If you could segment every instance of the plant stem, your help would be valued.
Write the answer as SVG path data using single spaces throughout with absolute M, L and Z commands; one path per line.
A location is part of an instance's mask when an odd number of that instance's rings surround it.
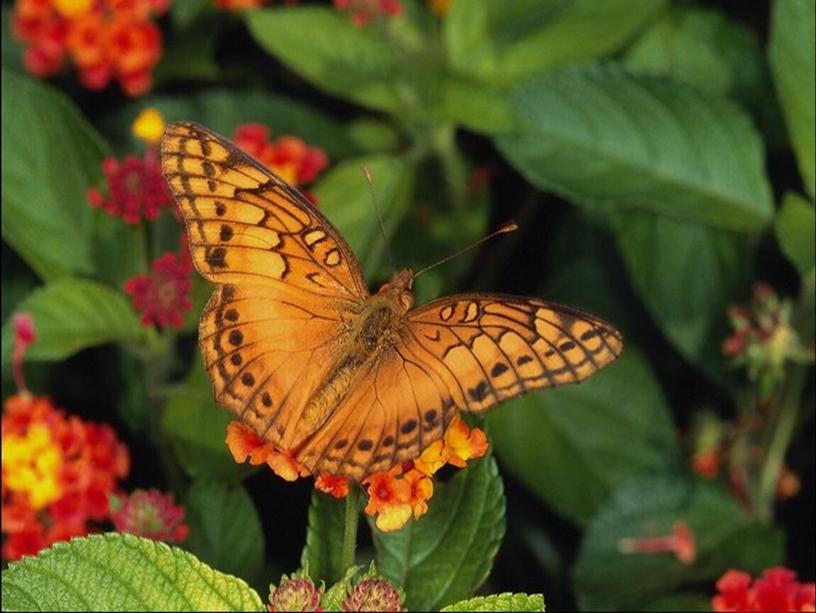
M 800 365 L 791 365 L 779 395 L 775 418 L 770 425 L 772 429 L 764 454 L 757 483 L 755 511 L 758 517 L 765 521 L 771 521 L 778 480 L 782 469 L 786 452 L 794 431 L 801 397 L 806 379 L 807 368 Z
M 754 509 L 758 518 L 769 522 L 772 518 L 777 486 L 787 450 L 794 433 L 802 396 L 807 380 L 809 366 L 801 364 L 788 364 L 783 383 L 772 405 L 772 413 L 770 417 L 769 432 L 764 448 L 755 491 L 755 500 Z M 813 340 L 814 278 L 812 273 L 804 277 L 800 296 L 794 315 L 793 325 L 797 333 L 806 346 L 812 346 Z
M 349 492 L 346 498 L 345 520 L 342 555 L 342 560 L 343 570 L 347 569 L 354 564 L 355 560 L 357 531 L 359 522 L 359 496 L 360 488 L 355 482 L 350 483 Z

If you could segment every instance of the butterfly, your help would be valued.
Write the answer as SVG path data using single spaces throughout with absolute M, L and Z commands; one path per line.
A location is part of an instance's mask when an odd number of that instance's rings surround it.
M 580 382 L 617 358 L 623 348 L 622 336 L 614 327 L 585 312 L 531 298 L 493 293 L 468 293 L 446 296 L 413 308 L 413 271 L 403 268 L 371 295 L 358 262 L 347 243 L 321 211 L 290 185 L 224 138 L 191 121 L 169 124 L 161 141 L 162 170 L 184 216 L 193 263 L 201 275 L 216 285 L 199 323 L 199 343 L 217 400 L 266 441 L 289 453 L 312 473 L 343 475 L 357 480 L 415 458 L 443 433 L 457 411 L 480 413 L 502 401 L 536 389 Z

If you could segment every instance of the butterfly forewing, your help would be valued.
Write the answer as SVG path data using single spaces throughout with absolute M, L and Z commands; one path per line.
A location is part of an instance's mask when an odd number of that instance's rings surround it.
M 337 231 L 307 200 L 264 167 L 249 158 L 228 141 L 195 124 L 181 123 L 169 126 L 162 141 L 162 169 L 185 217 L 192 259 L 201 274 L 218 285 L 202 316 L 199 332 L 200 344 L 217 399 L 269 441 L 289 444 L 296 431 L 302 438 L 301 415 L 310 396 L 328 375 L 343 342 L 340 320 L 358 309 L 368 295 L 357 261 Z
M 217 283 L 287 284 L 297 286 L 307 293 L 339 299 L 361 300 L 369 295 L 357 261 L 347 244 L 321 213 L 302 196 L 269 170 L 250 158 L 229 142 L 200 126 L 190 123 L 177 123 L 169 126 L 162 140 L 161 151 L 163 172 L 184 215 L 187 225 L 190 249 L 196 267 L 203 276 Z

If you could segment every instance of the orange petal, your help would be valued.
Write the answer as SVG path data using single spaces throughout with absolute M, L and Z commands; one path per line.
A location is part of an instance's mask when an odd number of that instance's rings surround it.
M 266 462 L 275 473 L 286 481 L 293 481 L 297 479 L 301 476 L 307 476 L 309 473 L 307 469 L 299 464 L 295 459 L 285 452 L 272 449 L 269 451 L 266 457 Z
M 443 440 L 439 439 L 426 448 L 420 456 L 414 462 L 414 468 L 427 476 L 431 476 L 449 461 L 450 457 L 450 451 Z
M 411 505 L 406 504 L 388 506 L 380 511 L 375 522 L 378 529 L 384 532 L 388 532 L 398 530 L 404 526 L 410 518 L 412 513 Z
M 238 421 L 231 421 L 228 425 L 227 430 L 226 443 L 234 459 L 238 463 L 243 463 L 249 458 L 252 460 L 260 454 L 258 453 L 265 450 L 266 444 L 253 429 Z M 252 463 L 257 465 L 263 462 L 263 460 L 257 462 L 253 461 Z
M 413 470 L 408 472 L 404 475 L 404 479 L 410 488 L 410 494 L 409 503 L 412 509 L 413 515 L 417 519 L 426 513 L 428 510 L 427 500 L 433 496 L 433 483 L 430 477 L 417 470 Z
M 328 494 L 338 499 L 345 498 L 349 492 L 349 481 L 347 477 L 340 475 L 320 474 L 315 481 L 315 488 Z

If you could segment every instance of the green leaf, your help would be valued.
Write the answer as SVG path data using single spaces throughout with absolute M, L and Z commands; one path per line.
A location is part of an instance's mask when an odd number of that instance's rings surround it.
M 9 70 L 2 70 L 2 100 L 3 110 L 2 148 L 6 155 L 2 170 L 2 236 L 44 281 L 74 274 L 91 274 L 94 270 L 90 238 L 94 212 L 86 199 L 87 189 L 101 180 L 101 159 L 107 152 L 106 146 L 68 98 L 50 86 L 33 80 Z
M 5 3 L 0 9 L 0 14 L 2 17 L 2 36 L 0 42 L 2 50 L 2 67 L 3 71 L 10 69 L 19 72 L 24 71 L 22 58 L 23 50 L 22 45 L 11 33 L 11 19 L 14 7 Z
M 201 479 L 194 482 L 188 491 L 185 502 L 185 523 L 191 528 L 183 546 L 205 563 L 224 572 L 251 580 L 258 579 L 264 563 L 264 536 L 260 520 L 252 500 L 243 486 L 222 483 Z
M 775 233 L 781 249 L 788 259 L 794 264 L 801 274 L 809 272 L 816 263 L 816 215 L 814 211 L 814 205 L 795 193 L 787 192 L 775 220 Z
M 144 611 L 196 611 L 203 610 L 264 611 L 260 597 L 243 580 L 215 571 L 185 551 L 162 543 L 126 534 L 109 533 L 74 539 L 69 543 L 61 542 L 33 557 L 26 557 L 21 562 L 13 563 L 2 574 L 2 597 L 4 610 L 33 611 L 57 610 L 90 611 L 121 610 Z
M 510 3 L 498 3 L 491 0 L 470 0 L 454 4 L 444 23 L 444 40 L 448 56 L 454 70 L 493 85 L 506 86 L 517 82 L 522 78 L 544 70 L 562 67 L 568 64 L 607 55 L 617 50 L 642 26 L 649 21 L 666 6 L 665 0 L 576 0 L 568 3 L 558 0 L 515 0 Z
M 573 580 L 580 608 L 587 610 L 629 610 L 641 607 L 683 584 L 715 580 L 730 568 L 737 568 L 753 574 L 780 562 L 783 557 L 783 533 L 778 528 L 749 520 L 735 500 L 726 494 L 720 487 L 674 474 L 644 476 L 624 482 L 588 526 L 573 572 Z M 676 521 L 683 521 L 693 533 L 697 555 L 691 565 L 683 565 L 670 553 L 648 554 L 624 554 L 619 551 L 619 540 L 626 538 L 670 534 Z
M 463 611 L 486 612 L 515 611 L 522 612 L 539 612 L 545 610 L 543 594 L 506 593 L 476 597 L 458 602 L 440 609 L 444 612 Z
M 533 184 L 579 202 L 615 209 L 635 207 L 733 230 L 756 232 L 770 221 L 773 209 L 764 167 L 764 153 L 760 139 L 746 116 L 727 101 L 705 95 L 681 83 L 630 75 L 614 66 L 588 66 L 547 74 L 524 83 L 511 94 L 511 105 L 517 117 L 518 128 L 497 138 L 495 142 L 511 163 Z
M 225 442 L 227 426 L 233 418 L 229 412 L 215 405 L 211 383 L 208 377 L 197 349 L 196 358 L 184 383 L 170 394 L 162 413 L 161 426 L 185 472 L 194 478 L 214 479 L 231 482 L 237 482 L 250 475 L 257 468 L 235 463 Z
M 609 218 L 619 249 L 635 290 L 667 337 L 686 359 L 699 366 L 714 379 L 718 379 L 724 368 L 720 346 L 728 331 L 725 313 L 728 305 L 740 301 L 750 280 L 752 258 L 756 242 L 754 238 L 644 211 L 619 211 Z
M 112 342 L 135 343 L 144 340 L 145 332 L 124 294 L 108 286 L 84 279 L 64 278 L 32 291 L 17 307 L 17 312 L 25 312 L 32 315 L 37 338 L 25 354 L 28 360 L 56 361 L 64 359 L 85 348 Z M 4 363 L 8 363 L 13 335 L 10 319 L 4 324 L 3 331 Z
M 471 463 L 468 468 L 459 472 L 447 484 L 437 484 L 433 498 L 429 502 L 429 512 L 417 521 L 412 520 L 398 532 L 383 533 L 371 525 L 377 553 L 377 568 L 381 574 L 405 590 L 407 610 L 433 610 L 472 595 L 486 578 L 505 531 L 505 501 L 502 482 L 492 456 Z
M 679 459 L 670 411 L 659 385 L 647 362 L 633 346 L 625 346 L 623 354 L 617 361 L 578 386 L 567 386 L 528 395 L 509 402 L 489 414 L 490 434 L 497 456 L 503 465 L 530 490 L 564 516 L 579 523 L 585 523 L 591 519 L 621 480 L 647 470 L 665 470 L 676 465 Z M 633 394 L 633 382 L 637 382 L 637 393 Z
M 659 597 L 638 608 L 638 610 L 645 612 L 659 612 L 663 611 L 670 612 L 676 611 L 699 612 L 710 612 L 712 608 L 711 602 L 712 598 L 712 594 L 696 593 L 676 593 Z
M 398 50 L 384 39 L 377 36 L 374 28 L 360 28 L 353 25 L 348 15 L 326 7 L 303 6 L 247 11 L 245 17 L 251 34 L 262 47 L 296 72 L 322 89 L 339 96 L 372 108 L 394 112 L 411 100 L 411 90 L 397 77 Z
M 185 30 L 203 14 L 207 14 L 208 10 L 212 10 L 212 2 L 209 0 L 186 0 L 186 1 L 173 3 L 170 9 L 171 18 L 175 28 L 181 30 Z
M 407 209 L 413 181 L 413 167 L 398 157 L 386 155 L 373 155 L 346 160 L 332 168 L 314 188 L 314 192 L 320 204 L 320 208 L 337 228 L 349 244 L 359 260 L 364 271 L 371 277 L 380 264 L 384 262 L 384 243 L 380 232 L 369 186 L 360 168 L 365 165 L 371 172 L 387 235 L 391 236 Z
M 739 24 L 730 20 L 718 11 L 704 8 L 679 6 L 669 10 L 627 50 L 624 60 L 626 65 L 632 72 L 656 75 L 666 75 L 717 94 L 735 94 L 740 98 L 749 92 L 756 95 L 768 76 L 764 63 L 764 54 L 755 36 Z
M 308 522 L 305 545 L 301 557 L 301 568 L 308 568 L 309 575 L 315 582 L 324 581 L 329 585 L 340 581 L 346 570 L 343 566 L 343 541 L 345 518 L 346 501 L 336 499 L 315 489 L 312 494 L 308 514 Z
M 330 158 L 344 157 L 358 150 L 346 132 L 345 126 L 326 115 L 294 99 L 282 95 L 253 90 L 229 89 L 209 89 L 200 93 L 177 95 L 150 95 L 136 103 L 127 104 L 122 110 L 108 115 L 103 122 L 105 132 L 122 151 L 130 151 L 138 145 L 130 132 L 130 125 L 145 106 L 153 106 L 162 113 L 166 122 L 189 120 L 198 122 L 228 138 L 232 138 L 235 128 L 244 123 L 260 123 L 269 126 L 271 140 L 285 134 L 298 136 L 310 146 L 324 148 Z
M 772 13 L 769 58 L 777 92 L 784 112 L 786 123 L 806 189 L 812 199 L 816 198 L 816 129 L 816 16 L 813 0 L 775 0 Z
M 188 81 L 192 80 L 217 81 L 220 75 L 220 68 L 214 58 L 218 27 L 221 17 L 214 11 L 205 14 L 203 18 L 194 20 L 184 32 L 169 38 L 164 49 L 159 63 L 156 67 L 153 74 L 154 81 L 159 85 L 172 80 Z M 195 3 L 188 0 L 177 5 L 192 5 Z

